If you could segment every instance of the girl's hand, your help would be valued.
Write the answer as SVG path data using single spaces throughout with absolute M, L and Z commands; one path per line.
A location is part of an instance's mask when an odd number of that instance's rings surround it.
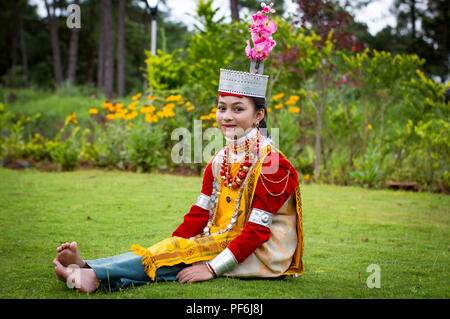
M 214 278 L 213 276 L 209 270 L 206 264 L 197 264 L 187 267 L 182 270 L 177 274 L 177 278 L 180 283 L 187 283 L 210 280 Z

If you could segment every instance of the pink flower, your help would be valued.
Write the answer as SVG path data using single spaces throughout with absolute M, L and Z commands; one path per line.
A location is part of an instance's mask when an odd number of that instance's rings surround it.
M 254 44 L 258 44 L 259 43 L 264 42 L 268 39 L 269 39 L 272 33 L 268 30 L 264 28 L 258 31 L 254 32 L 252 32 L 252 40 Z
M 252 16 L 253 22 L 252 26 L 247 30 L 251 33 L 251 37 L 253 44 L 253 49 L 251 46 L 249 41 L 247 39 L 247 45 L 245 49 L 247 55 L 250 59 L 255 60 L 259 60 L 266 59 L 273 48 L 277 43 L 272 39 L 272 35 L 277 29 L 276 23 L 273 21 L 269 21 L 269 17 L 264 14 L 272 13 L 276 11 L 270 7 L 274 5 L 272 3 L 269 7 L 263 3 L 261 3 L 263 10 L 258 12 Z
M 249 58 L 252 60 L 255 60 L 256 58 L 256 54 L 255 50 L 252 49 L 250 45 L 249 40 L 247 40 L 247 45 L 245 50 L 248 57 Z
M 266 24 L 266 26 L 272 34 L 276 32 L 277 28 L 277 26 L 275 22 L 274 21 L 269 21 L 267 26 Z
M 263 24 L 267 22 L 268 21 L 268 17 L 264 15 L 259 11 L 260 12 L 258 12 L 252 16 L 255 25 L 256 24 Z
M 265 13 L 273 13 L 276 11 L 273 9 L 269 6 L 266 6 L 263 2 L 262 5 L 264 14 Z

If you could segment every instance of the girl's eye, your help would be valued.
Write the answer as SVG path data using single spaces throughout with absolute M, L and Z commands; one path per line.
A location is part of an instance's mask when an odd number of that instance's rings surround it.
M 223 111 L 226 109 L 226 108 L 222 106 L 218 106 L 218 110 Z
M 242 108 L 235 108 L 235 111 L 239 112 L 243 110 Z

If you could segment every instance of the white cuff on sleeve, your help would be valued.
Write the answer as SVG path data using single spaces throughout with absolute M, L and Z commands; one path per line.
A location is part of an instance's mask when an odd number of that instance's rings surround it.
M 210 201 L 210 197 L 202 193 L 201 192 L 195 204 L 197 206 L 206 210 L 209 210 Z
M 237 264 L 237 261 L 234 256 L 232 252 L 227 248 L 226 249 L 217 255 L 214 259 L 209 262 L 209 264 L 213 269 L 217 277 L 218 277 L 230 270 Z
M 270 229 L 271 227 L 273 216 L 271 213 L 266 211 L 255 208 L 253 208 L 249 217 L 248 221 L 268 228 Z

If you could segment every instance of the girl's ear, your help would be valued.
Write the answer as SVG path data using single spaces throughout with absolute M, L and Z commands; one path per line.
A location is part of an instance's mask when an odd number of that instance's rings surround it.
M 256 118 L 259 123 L 264 117 L 265 115 L 265 110 L 262 108 L 258 110 Z

